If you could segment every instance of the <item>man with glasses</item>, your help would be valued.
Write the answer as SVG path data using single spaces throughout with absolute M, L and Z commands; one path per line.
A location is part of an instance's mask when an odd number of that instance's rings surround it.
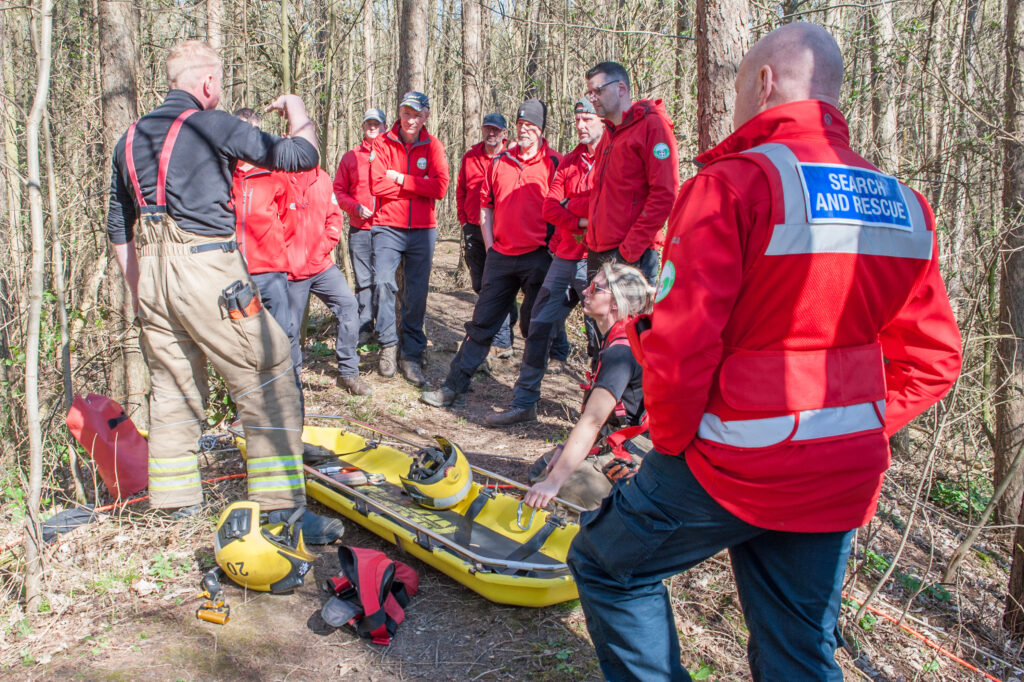
M 549 240 L 548 225 L 542 214 L 542 204 L 561 157 L 549 147 L 543 133 L 546 120 L 546 105 L 539 100 L 530 98 L 519 106 L 517 120 L 517 146 L 497 156 L 492 162 L 481 188 L 482 218 L 482 233 L 487 251 L 481 291 L 471 321 L 466 324 L 467 335 L 451 363 L 449 372 L 442 386 L 437 391 L 426 391 L 420 396 L 423 402 L 440 407 L 465 405 L 465 395 L 475 372 L 486 357 L 493 339 L 520 290 L 525 293 L 519 327 L 525 338 L 530 330 L 531 312 L 551 261 L 547 246 Z
M 399 365 L 398 345 L 401 340 L 400 368 L 404 377 L 416 386 L 425 385 L 421 358 L 427 345 L 424 327 L 429 278 L 436 239 L 435 203 L 445 196 L 449 183 L 449 169 L 443 144 L 427 132 L 425 126 L 430 114 L 429 98 L 421 92 L 409 91 L 403 96 L 399 108 L 399 119 L 389 131 L 375 138 L 369 159 L 371 192 L 378 202 L 371 231 L 377 334 L 381 346 L 378 369 L 383 377 L 393 377 Z M 395 305 L 397 288 L 396 273 L 400 265 L 403 269 L 404 281 L 401 302 L 401 336 L 398 332 Z
M 679 185 L 678 157 L 672 124 L 661 100 L 644 99 L 632 102 L 630 78 L 623 66 L 607 60 L 587 71 L 587 96 L 598 115 L 604 119 L 607 129 L 596 152 L 593 188 L 590 195 L 589 222 L 586 236 L 588 269 L 588 278 L 592 278 L 604 262 L 616 260 L 637 266 L 653 285 L 657 277 L 658 255 L 654 247 L 662 244 L 660 232 L 670 213 Z

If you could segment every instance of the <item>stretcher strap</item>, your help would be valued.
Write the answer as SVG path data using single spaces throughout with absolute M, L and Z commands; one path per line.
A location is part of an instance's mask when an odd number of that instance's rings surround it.
M 472 536 L 474 521 L 489 500 L 493 498 L 493 493 L 489 492 L 486 487 L 482 487 L 477 496 L 470 505 L 465 513 L 461 527 L 458 529 L 453 539 L 456 544 L 464 547 L 469 548 Z
M 172 124 L 169 130 L 162 149 L 159 162 L 157 183 L 156 190 L 156 206 L 166 206 L 165 188 L 166 190 L 166 179 L 169 163 L 177 137 L 185 120 L 198 110 L 193 109 L 188 109 L 181 113 Z
M 522 561 L 539 551 L 543 546 L 555 529 L 559 527 L 559 523 L 554 520 L 550 515 L 544 525 L 533 535 L 529 541 L 521 545 L 504 559 L 508 561 Z M 511 568 L 504 569 L 500 572 L 512 574 L 516 573 L 520 569 Z

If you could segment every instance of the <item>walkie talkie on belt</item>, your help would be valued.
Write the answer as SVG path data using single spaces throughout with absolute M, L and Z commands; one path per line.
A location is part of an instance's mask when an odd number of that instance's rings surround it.
M 237 280 L 222 291 L 229 317 L 236 320 L 256 315 L 261 309 L 260 301 L 249 284 Z

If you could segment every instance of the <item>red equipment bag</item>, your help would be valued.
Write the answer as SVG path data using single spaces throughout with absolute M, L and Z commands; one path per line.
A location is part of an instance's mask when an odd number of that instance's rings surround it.
M 416 571 L 402 562 L 393 561 L 382 552 L 370 549 L 345 546 L 341 546 L 338 551 L 342 574 L 327 579 L 327 589 L 338 599 L 350 604 L 353 617 L 347 622 L 354 626 L 361 636 L 370 637 L 375 644 L 388 645 L 405 616 L 404 608 L 418 591 L 419 580 Z
M 125 498 L 144 489 L 148 484 L 148 444 L 120 404 L 102 395 L 90 394 L 86 397 L 76 396 L 65 420 L 68 428 L 96 465 L 101 478 L 115 498 Z

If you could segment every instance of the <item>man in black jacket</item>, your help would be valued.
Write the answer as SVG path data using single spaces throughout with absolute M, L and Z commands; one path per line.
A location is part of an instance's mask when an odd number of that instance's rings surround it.
M 319 161 L 315 135 L 301 98 L 284 94 L 268 107 L 289 119 L 289 138 L 277 138 L 217 108 L 221 92 L 222 64 L 217 52 L 204 43 L 190 40 L 174 47 L 167 58 L 168 94 L 161 105 L 132 125 L 115 148 L 107 231 L 129 286 L 142 328 L 140 343 L 152 377 L 149 486 L 152 507 L 195 514 L 202 500 L 197 455 L 194 448 L 203 424 L 207 358 L 226 380 L 246 433 L 249 496 L 276 520 L 305 505 L 299 396 L 293 377 L 288 338 L 260 304 L 260 297 L 234 241 L 235 217 L 231 200 L 232 174 L 238 159 L 267 168 L 292 172 L 314 168 Z M 340 536 L 340 525 L 306 514 L 306 541 L 331 541 Z

